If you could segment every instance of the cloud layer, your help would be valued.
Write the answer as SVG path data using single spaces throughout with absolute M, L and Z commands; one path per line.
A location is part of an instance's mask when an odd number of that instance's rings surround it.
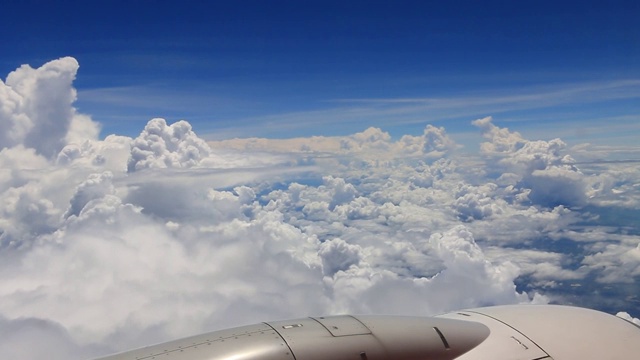
M 640 275 L 638 224 L 611 218 L 612 211 L 638 213 L 639 170 L 605 166 L 580 168 L 562 139 L 531 141 L 484 118 L 473 122 L 485 140 L 478 155 L 464 154 L 443 128 L 426 125 L 422 135 L 406 135 L 396 140 L 381 129 L 371 128 L 347 137 L 318 137 L 286 140 L 240 139 L 207 143 L 196 135 L 187 120 L 168 125 L 164 119 L 151 119 L 136 139 L 114 135 L 98 140 L 99 124 L 74 110 L 75 91 L 71 85 L 79 66 L 73 58 L 63 58 L 34 69 L 26 65 L 11 73 L 0 86 L 0 237 L 0 357 L 18 359 L 81 359 L 218 328 L 272 319 L 344 312 L 426 315 L 463 308 L 507 303 L 554 302 L 588 305 L 611 311 L 626 310 L 637 316 L 638 299 L 630 295 L 621 304 L 616 296 L 636 293 L 635 281 Z M 582 301 L 575 288 L 615 288 L 612 298 L 597 297 Z M 48 346 L 32 346 L 35 340 Z

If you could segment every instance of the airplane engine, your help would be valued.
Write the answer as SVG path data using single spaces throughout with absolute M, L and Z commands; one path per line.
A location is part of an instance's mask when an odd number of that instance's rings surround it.
M 637 357 L 640 352 L 640 327 L 620 318 L 593 310 L 566 306 L 544 305 L 510 305 L 464 310 L 431 317 L 392 316 L 384 315 L 345 315 L 307 318 L 263 323 L 207 333 L 102 358 L 99 360 L 149 360 L 153 359 L 174 360 L 349 360 L 447 360 L 451 359 L 472 360 L 517 360 L 628 359 Z

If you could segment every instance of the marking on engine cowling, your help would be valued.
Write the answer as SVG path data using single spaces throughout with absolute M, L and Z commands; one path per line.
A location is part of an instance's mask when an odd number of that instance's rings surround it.
M 189 345 L 179 345 L 175 348 L 171 349 L 163 349 L 162 351 L 141 356 L 136 356 L 136 360 L 140 360 L 155 359 L 161 355 L 168 356 L 172 355 L 176 353 L 182 353 L 186 350 L 197 349 L 199 345 L 212 345 L 212 342 L 219 342 L 223 343 L 226 340 L 237 339 L 243 336 L 248 336 L 252 334 L 263 334 L 265 330 L 258 330 L 256 331 L 250 331 L 239 334 L 233 334 L 229 336 L 225 337 L 220 336 L 218 339 L 214 340 L 208 339 L 204 339 L 199 342 L 194 342 Z M 281 337 L 277 336 L 276 339 L 284 340 Z M 295 356 L 291 355 L 295 360 Z M 270 327 L 270 325 L 264 324 Z
M 287 341 L 282 335 L 282 334 L 277 331 L 271 324 L 265 322 L 263 324 L 269 327 L 274 331 L 272 334 L 277 334 L 276 338 L 281 340 L 281 346 L 285 346 L 288 350 L 286 353 L 287 356 L 292 356 L 293 360 L 297 360 L 295 354 L 291 348 L 290 344 Z
M 372 332 L 367 326 L 355 317 L 348 315 L 337 315 L 339 316 L 309 318 L 317 322 L 321 325 L 334 337 L 360 335 L 370 335 Z
M 546 356 L 539 358 L 540 359 L 548 358 L 552 358 L 551 357 L 545 349 L 544 349 L 534 341 L 523 333 L 514 327 L 504 321 L 490 315 L 486 314 L 476 311 L 469 311 L 469 312 L 484 316 L 494 320 L 505 325 L 506 326 L 512 329 L 530 342 L 540 350 L 546 354 Z M 538 360 L 538 359 L 534 359 L 534 360 Z
M 285 325 L 281 327 L 284 329 L 288 329 L 300 327 L 304 326 L 301 324 L 292 324 L 290 325 Z
M 436 332 L 440 338 L 446 350 L 450 350 L 450 346 L 444 335 L 437 327 L 433 327 L 433 328 Z
M 529 348 L 521 341 L 515 337 L 513 336 L 510 337 L 513 339 L 525 349 L 528 350 Z

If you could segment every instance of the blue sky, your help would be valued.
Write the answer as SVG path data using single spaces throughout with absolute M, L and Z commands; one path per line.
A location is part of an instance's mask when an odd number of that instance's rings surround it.
M 211 139 L 252 136 L 278 138 L 317 135 L 348 135 L 374 125 L 396 136 L 420 133 L 427 123 L 443 126 L 463 144 L 466 133 L 478 133 L 469 122 L 491 114 L 498 123 L 542 139 L 560 136 L 569 143 L 634 144 L 640 133 L 640 44 L 639 5 L 635 2 L 526 2 L 492 1 L 485 2 L 377 1 L 188 1 L 142 1 L 74 2 L 22 1 L 2 5 L 6 17 L 0 26 L 3 49 L 0 68 L 5 75 L 23 63 L 36 67 L 57 57 L 74 56 L 81 66 L 75 85 L 78 91 L 77 107 L 103 124 L 102 136 L 116 133 L 135 137 L 151 117 L 164 117 L 170 122 L 186 118 L 203 137 Z

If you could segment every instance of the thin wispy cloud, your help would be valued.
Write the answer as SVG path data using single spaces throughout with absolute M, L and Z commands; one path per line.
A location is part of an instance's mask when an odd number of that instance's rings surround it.
M 422 103 L 435 106 L 446 106 L 459 105 L 458 100 L 470 105 L 484 105 L 518 103 L 528 103 L 532 101 L 543 101 L 543 106 L 549 101 L 589 101 L 595 99 L 602 101 L 617 99 L 631 99 L 640 97 L 640 80 L 621 80 L 596 83 L 588 83 L 568 84 L 544 88 L 536 87 L 529 89 L 512 90 L 511 93 L 518 92 L 522 94 L 512 94 L 499 96 L 494 90 L 488 90 L 484 96 L 462 96 L 458 98 L 402 98 L 380 99 L 373 98 L 355 99 L 337 99 L 332 101 L 336 102 L 357 103 L 378 103 L 382 104 L 409 103 Z
M 640 81 L 636 80 L 580 84 L 571 84 L 540 89 L 524 89 L 512 91 L 508 94 L 489 91 L 482 95 L 464 95 L 440 98 L 342 99 L 331 100 L 326 103 L 339 105 L 322 108 L 241 119 L 242 124 L 258 124 L 256 131 L 260 133 L 259 127 L 275 129 L 285 132 L 302 129 L 310 124 L 327 125 L 349 128 L 346 124 L 357 124 L 363 122 L 380 127 L 396 127 L 404 125 L 425 124 L 431 122 L 448 124 L 452 121 L 456 122 L 452 128 L 454 132 L 461 131 L 468 118 L 484 116 L 488 114 L 510 114 L 504 117 L 506 122 L 534 122 L 541 117 L 531 117 L 526 111 L 546 111 L 542 115 L 545 119 L 560 118 L 565 119 L 555 124 L 556 132 L 566 133 L 565 127 L 573 126 L 570 122 L 577 122 L 588 131 L 590 124 L 599 124 L 602 119 L 593 119 L 594 108 L 601 112 L 603 107 L 611 110 L 608 119 L 637 119 L 640 114 L 635 113 L 633 108 L 618 107 L 617 102 L 640 99 Z M 571 119 L 566 118 L 564 107 L 572 107 Z

